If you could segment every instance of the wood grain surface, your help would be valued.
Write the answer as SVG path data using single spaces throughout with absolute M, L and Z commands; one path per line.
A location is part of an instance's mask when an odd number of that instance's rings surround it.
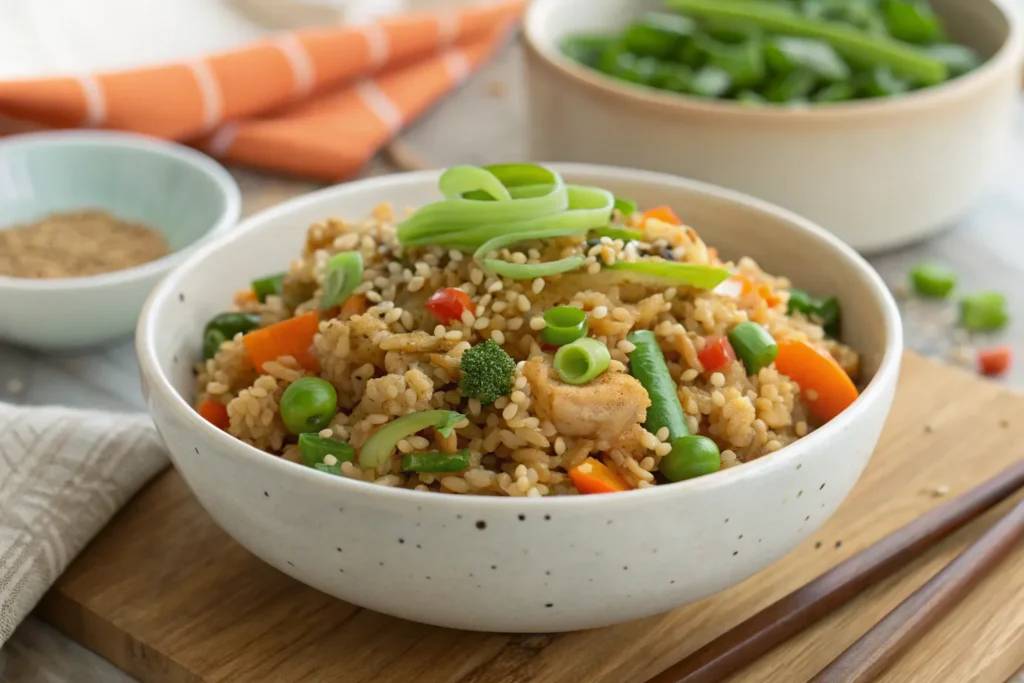
M 561 682 L 632 683 L 646 679 L 761 608 L 926 511 L 1024 457 L 1024 398 L 967 374 L 908 354 L 897 400 L 878 452 L 850 498 L 813 539 L 772 567 L 731 590 L 671 613 L 605 629 L 567 634 L 514 636 L 460 632 L 419 625 L 353 607 L 299 584 L 256 559 L 225 535 L 196 503 L 175 471 L 165 472 L 133 500 L 75 562 L 39 606 L 41 617 L 146 683 L 251 682 L 255 681 L 477 683 Z M 959 683 L 1004 683 L 1024 662 L 1024 547 L 1019 547 L 879 680 L 890 682 L 955 681 Z M 730 683 L 805 682 L 986 530 L 1013 499 L 939 545 L 916 562 L 730 679 Z

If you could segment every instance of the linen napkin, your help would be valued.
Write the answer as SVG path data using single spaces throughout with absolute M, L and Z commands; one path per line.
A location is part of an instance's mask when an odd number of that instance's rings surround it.
M 0 402 L 0 643 L 1 647 L 65 568 L 122 505 L 170 461 L 148 416 L 48 407 L 23 408 Z
M 346 25 L 283 33 L 251 45 L 189 61 L 113 72 L 0 82 L 0 115 L 54 128 L 107 128 L 136 132 L 191 144 L 227 162 L 329 181 L 345 179 L 357 174 L 382 145 L 473 72 L 502 44 L 520 16 L 528 0 L 489 0 L 440 11 L 391 17 L 363 25 Z

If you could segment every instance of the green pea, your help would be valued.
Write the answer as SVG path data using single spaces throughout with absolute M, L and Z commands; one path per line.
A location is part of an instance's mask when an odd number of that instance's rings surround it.
M 213 358 L 223 343 L 234 338 L 239 332 L 244 334 L 258 327 L 260 320 L 260 315 L 235 312 L 220 313 L 208 322 L 204 330 L 203 343 L 203 353 L 205 359 Z
M 318 432 L 326 428 L 337 412 L 337 391 L 328 381 L 313 377 L 305 377 L 289 385 L 282 395 L 280 403 L 280 414 L 286 428 L 293 434 L 300 434 Z
M 697 435 L 690 435 L 678 438 L 673 442 L 671 452 L 662 459 L 659 468 L 661 472 L 669 481 L 676 482 L 694 478 L 719 471 L 720 465 L 720 452 L 718 446 L 709 438 Z

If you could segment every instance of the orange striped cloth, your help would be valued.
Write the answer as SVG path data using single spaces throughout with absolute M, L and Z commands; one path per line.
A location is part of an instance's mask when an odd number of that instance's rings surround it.
M 478 68 L 503 42 L 519 18 L 528 0 L 490 0 L 430 14 L 403 15 L 360 26 L 343 26 L 286 33 L 246 47 L 185 62 L 93 75 L 0 82 L 0 115 L 55 128 L 91 127 L 131 131 L 189 143 L 224 161 L 329 181 L 355 176 L 383 144 Z

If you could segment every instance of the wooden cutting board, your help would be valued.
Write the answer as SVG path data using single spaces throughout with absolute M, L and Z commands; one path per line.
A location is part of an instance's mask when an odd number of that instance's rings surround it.
M 419 625 L 357 608 L 310 589 L 269 567 L 233 542 L 202 510 L 173 470 L 164 473 L 143 490 L 86 549 L 43 600 L 38 614 L 74 638 L 146 683 L 241 682 L 432 683 L 640 683 L 759 609 L 933 507 L 993 475 L 1024 456 L 1024 398 L 965 373 L 908 354 L 895 406 L 877 453 L 852 495 L 814 538 L 769 569 L 726 592 L 668 614 L 604 629 L 560 635 L 510 635 L 461 632 Z M 1024 550 L 1022 546 L 881 679 L 888 682 L 1002 683 L 1024 664 Z M 946 541 L 901 572 L 731 679 L 730 683 L 798 683 L 810 677 L 983 532 L 1009 502 Z

